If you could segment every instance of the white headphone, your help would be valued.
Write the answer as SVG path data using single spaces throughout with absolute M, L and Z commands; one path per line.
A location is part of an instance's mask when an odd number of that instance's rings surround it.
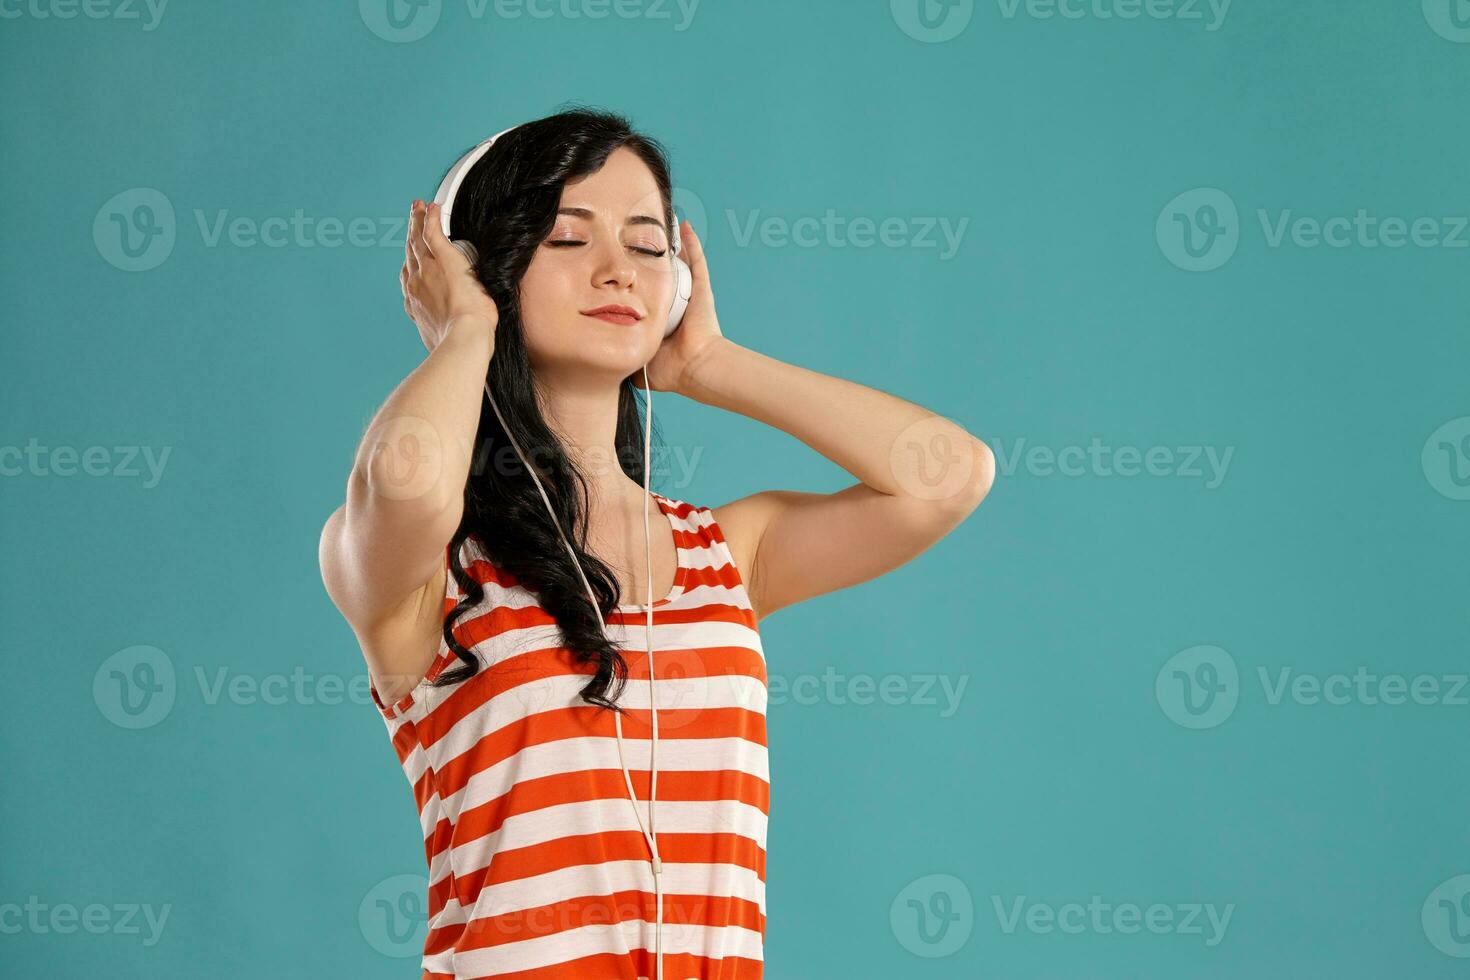
M 452 211 L 459 188 L 469 171 L 502 135 L 518 127 L 510 127 L 482 142 L 461 157 L 445 176 L 439 187 L 434 200 L 439 207 L 443 232 L 474 266 L 479 259 L 475 245 L 466 240 L 453 240 L 450 233 Z M 674 258 L 675 288 L 664 332 L 664 338 L 672 334 L 681 321 L 692 293 L 692 272 L 682 256 L 682 241 L 677 218 L 671 229 L 672 252 Z
M 645 399 L 647 412 L 644 429 L 644 518 L 648 601 L 639 605 L 645 610 L 651 728 L 649 814 L 646 828 L 639 812 L 624 754 L 620 712 L 613 712 L 620 762 L 634 815 L 649 847 L 656 899 L 656 969 L 654 980 L 662 980 L 662 866 L 654 830 L 654 809 L 657 775 L 658 715 L 655 701 L 653 651 L 653 604 L 651 568 L 651 537 L 648 508 L 651 438 L 651 391 L 645 363 L 643 368 Z M 435 203 L 439 206 L 443 232 L 448 239 L 454 200 L 465 176 L 502 134 L 518 127 L 511 127 L 487 139 L 460 158 L 443 179 L 435 196 Z M 680 254 L 682 246 L 677 220 L 672 229 L 670 250 L 675 274 L 675 287 L 663 334 L 665 338 L 672 334 L 681 321 L 692 293 L 692 272 Z M 554 510 L 534 468 L 528 462 L 511 429 L 502 415 L 487 381 L 484 391 L 523 464 L 531 474 L 562 541 L 573 561 L 594 610 L 601 616 L 600 607 L 573 549 L 555 516 Z M 478 254 L 470 241 L 450 239 L 474 265 Z

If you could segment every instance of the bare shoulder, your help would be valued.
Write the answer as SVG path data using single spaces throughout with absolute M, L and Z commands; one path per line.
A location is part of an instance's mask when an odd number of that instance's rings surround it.
M 771 504 L 767 495 L 772 491 L 762 491 L 710 509 L 740 570 L 744 573 L 750 566 L 760 534 L 769 518 Z
M 772 517 L 794 498 L 802 496 L 798 491 L 764 490 L 710 509 L 723 534 L 759 620 L 763 614 L 758 600 L 759 558 L 759 545 Z

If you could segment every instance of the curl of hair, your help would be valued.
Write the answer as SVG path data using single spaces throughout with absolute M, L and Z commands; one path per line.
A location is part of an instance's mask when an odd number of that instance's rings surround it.
M 634 132 L 627 118 L 614 113 L 579 107 L 521 125 L 501 137 L 463 179 L 451 216 L 451 239 L 469 239 L 480 257 L 473 271 L 498 307 L 499 317 L 487 380 L 508 426 L 536 469 L 560 527 L 564 529 L 600 606 L 596 614 L 542 499 L 487 398 L 483 397 L 471 466 L 464 490 L 464 514 L 449 547 L 449 569 L 464 595 L 446 617 L 441 633 L 460 662 L 434 678 L 434 686 L 454 685 L 478 673 L 479 659 L 453 635 L 454 622 L 483 599 L 484 589 L 461 563 L 461 545 L 466 541 L 536 594 L 541 605 L 556 621 L 564 644 L 579 663 L 595 665 L 595 673 L 579 693 L 588 703 L 615 710 L 628 672 L 619 647 L 606 634 L 602 618 L 615 609 L 620 588 L 611 569 L 587 550 L 587 483 L 542 413 L 523 333 L 519 285 L 537 250 L 551 232 L 565 183 L 600 170 L 611 152 L 626 145 L 648 165 L 660 190 L 666 227 L 672 227 L 671 183 L 664 148 L 654 139 Z M 614 447 L 620 468 L 634 481 L 644 482 L 642 394 L 629 377 L 620 384 Z

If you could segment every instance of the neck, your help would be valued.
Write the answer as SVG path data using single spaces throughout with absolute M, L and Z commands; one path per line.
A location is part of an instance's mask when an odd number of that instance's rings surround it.
M 589 513 L 597 523 L 597 514 L 608 511 L 623 512 L 631 504 L 636 515 L 644 493 L 642 485 L 631 479 L 622 469 L 616 450 L 616 435 L 620 386 L 616 383 L 610 386 L 604 381 L 596 383 L 570 383 L 564 378 L 542 378 L 539 388 L 542 409 L 550 426 L 561 440 L 567 454 L 586 479 L 591 498 L 588 502 Z M 642 454 L 640 445 L 635 451 Z

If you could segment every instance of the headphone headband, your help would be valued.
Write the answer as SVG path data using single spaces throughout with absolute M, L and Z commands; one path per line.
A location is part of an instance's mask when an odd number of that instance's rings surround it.
M 439 207 L 442 230 L 446 238 L 450 238 L 451 218 L 454 202 L 464 178 L 473 167 L 489 150 L 500 137 L 514 129 L 519 128 L 519 124 L 503 130 L 478 144 L 459 159 L 445 176 L 436 192 L 434 201 Z M 672 252 L 677 256 L 682 254 L 682 242 L 677 219 L 671 229 Z
M 440 207 L 441 226 L 446 238 L 450 237 L 450 229 L 452 208 L 460 186 L 468 172 L 503 134 L 519 127 L 512 126 L 483 141 L 462 156 L 445 176 L 435 194 L 435 203 Z

